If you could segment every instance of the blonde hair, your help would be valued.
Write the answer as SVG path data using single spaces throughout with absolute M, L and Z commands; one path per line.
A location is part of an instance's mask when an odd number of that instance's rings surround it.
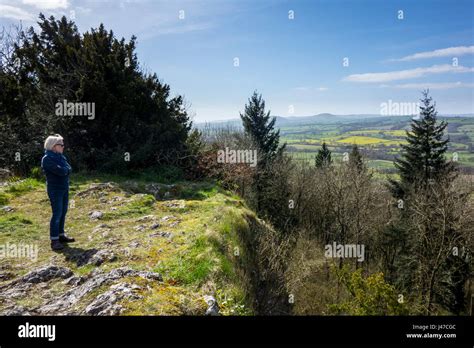
M 44 149 L 47 150 L 52 150 L 53 147 L 59 143 L 63 141 L 63 137 L 61 135 L 57 134 L 55 134 L 47 137 L 44 144 Z

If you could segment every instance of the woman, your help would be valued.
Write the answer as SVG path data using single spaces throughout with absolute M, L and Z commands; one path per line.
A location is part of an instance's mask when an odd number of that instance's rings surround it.
M 47 138 L 44 144 L 45 154 L 41 161 L 41 166 L 46 176 L 47 186 L 47 192 L 51 203 L 52 211 L 52 217 L 50 223 L 50 232 L 51 246 L 52 250 L 60 250 L 64 248 L 63 243 L 74 242 L 75 240 L 66 236 L 64 229 L 65 219 L 68 207 L 69 177 L 72 169 L 63 154 L 64 146 L 64 139 L 58 134 Z

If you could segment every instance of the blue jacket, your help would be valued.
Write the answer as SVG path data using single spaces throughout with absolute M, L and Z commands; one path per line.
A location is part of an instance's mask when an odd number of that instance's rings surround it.
M 71 173 L 72 169 L 65 156 L 61 154 L 48 150 L 46 150 L 44 155 L 41 161 L 41 167 L 46 176 L 47 188 L 50 189 L 69 189 L 69 174 Z

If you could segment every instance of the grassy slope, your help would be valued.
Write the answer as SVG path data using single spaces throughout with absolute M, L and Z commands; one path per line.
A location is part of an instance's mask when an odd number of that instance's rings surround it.
M 117 189 L 95 191 L 81 197 L 75 195 L 89 188 L 91 183 L 109 181 L 110 178 L 90 178 L 78 176 L 72 178 L 70 197 L 74 202 L 67 215 L 66 232 L 77 240 L 61 253 L 51 252 L 49 244 L 49 220 L 51 211 L 43 183 L 32 179 L 0 188 L 0 200 L 14 208 L 13 212 L 0 211 L 0 246 L 9 243 L 33 243 L 39 246 L 38 260 L 19 258 L 0 258 L 0 270 L 7 270 L 15 278 L 43 265 L 52 264 L 69 267 L 77 275 L 87 275 L 97 267 L 105 271 L 125 266 L 138 270 L 155 271 L 163 275 L 163 283 L 145 284 L 141 293 L 144 299 L 121 304 L 126 308 L 124 314 L 135 315 L 157 315 L 204 314 L 207 307 L 203 295 L 215 295 L 222 314 L 246 315 L 252 313 L 249 282 L 244 271 L 246 256 L 239 239 L 239 229 L 248 229 L 245 217 L 252 214 L 239 198 L 221 190 L 211 183 L 178 183 L 168 200 L 156 200 L 150 195 L 136 192 L 147 183 L 141 182 L 129 182 L 119 178 L 112 178 L 117 184 Z M 62 293 L 68 289 L 62 280 L 52 280 L 48 287 L 25 298 L 18 299 L 17 304 L 28 308 L 41 305 L 46 298 Z M 96 266 L 89 265 L 79 266 L 73 261 L 74 257 L 90 249 L 109 249 L 118 257 L 115 261 Z M 110 287 L 106 286 L 85 299 L 79 306 L 83 308 L 98 295 Z M 91 220 L 88 215 L 91 210 L 99 210 L 105 213 L 101 220 Z M 169 231 L 170 235 L 150 237 L 150 234 Z M 159 222 L 160 228 L 149 229 L 154 222 Z M 101 224 L 107 224 L 111 228 L 96 228 Z M 146 215 L 154 215 L 143 221 L 138 220 Z

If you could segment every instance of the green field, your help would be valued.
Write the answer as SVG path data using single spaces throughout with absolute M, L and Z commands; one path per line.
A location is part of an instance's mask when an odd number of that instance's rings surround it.
M 280 125 L 281 140 L 287 143 L 287 152 L 295 159 L 305 161 L 313 161 L 315 155 L 324 141 L 333 153 L 333 158 L 337 161 L 341 159 L 343 153 L 350 151 L 353 144 L 357 145 L 367 157 L 369 166 L 383 172 L 389 172 L 394 170 L 393 159 L 400 155 L 401 144 L 406 144 L 406 134 L 410 129 L 411 117 L 382 117 L 371 119 L 360 119 L 319 123 L 313 120 L 307 123 L 291 124 L 284 124 Z M 449 148 L 447 156 L 450 160 L 457 158 L 460 167 L 466 170 L 474 170 L 474 117 L 440 117 L 440 120 L 445 120 L 448 124 L 446 132 L 450 139 Z

